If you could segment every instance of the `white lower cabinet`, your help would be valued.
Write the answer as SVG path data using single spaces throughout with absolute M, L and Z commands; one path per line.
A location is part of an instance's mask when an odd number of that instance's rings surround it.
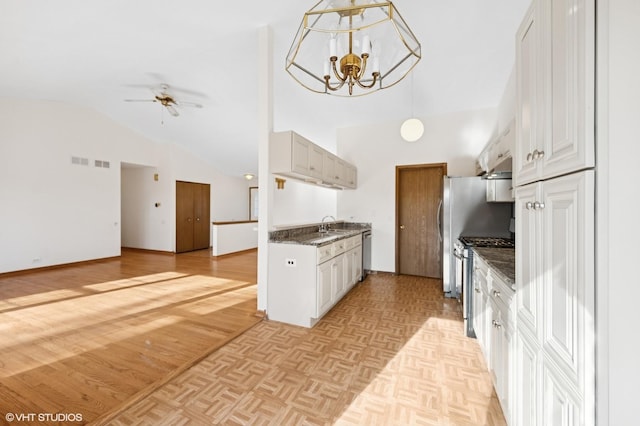
M 321 317 L 329 311 L 355 284 L 360 278 L 362 270 L 362 257 L 361 236 L 358 235 L 318 247 L 311 245 L 302 245 L 287 243 L 270 243 L 269 252 L 269 281 L 267 297 L 267 314 L 269 319 L 306 327 L 313 327 Z
M 475 253 L 473 278 L 474 282 L 474 310 L 473 323 L 476 337 L 484 355 L 490 374 L 506 420 L 510 424 L 514 424 L 511 420 L 513 385 L 513 358 L 515 342 L 514 337 L 514 292 L 492 268 L 479 256 Z

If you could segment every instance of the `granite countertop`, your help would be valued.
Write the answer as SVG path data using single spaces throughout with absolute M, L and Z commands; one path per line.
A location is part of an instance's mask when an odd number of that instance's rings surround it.
M 509 285 L 515 290 L 515 249 L 511 248 L 496 248 L 474 247 L 473 250 L 478 256 L 482 257 L 495 272 Z
M 333 222 L 328 224 L 330 225 L 330 230 L 325 232 L 318 232 L 319 225 L 312 225 L 274 231 L 269 233 L 269 243 L 293 244 L 319 246 L 332 243 L 336 241 L 358 235 L 367 230 L 371 230 L 371 225 L 367 223 L 339 222 Z

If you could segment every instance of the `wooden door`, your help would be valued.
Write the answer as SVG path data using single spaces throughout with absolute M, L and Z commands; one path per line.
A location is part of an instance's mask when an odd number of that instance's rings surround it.
M 176 184 L 176 253 L 209 248 L 210 244 L 210 184 L 205 184 L 177 181 Z
M 209 248 L 210 244 L 210 234 L 211 230 L 210 221 L 210 184 L 194 184 L 194 238 L 193 249 L 196 250 Z
M 194 210 L 193 206 L 194 194 L 194 186 L 188 182 L 176 181 L 176 252 L 183 252 L 193 250 L 194 244 L 194 228 L 193 224 L 194 218 Z
M 446 174 L 446 164 L 440 164 L 405 166 L 397 166 L 396 174 L 396 271 L 401 274 L 421 276 L 436 278 L 442 278 L 442 242 L 440 236 L 440 213 L 439 208 L 443 193 L 443 178 Z

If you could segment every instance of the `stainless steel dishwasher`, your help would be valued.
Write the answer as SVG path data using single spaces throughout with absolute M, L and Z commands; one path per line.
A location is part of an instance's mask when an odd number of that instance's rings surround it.
M 371 274 L 371 260 L 372 238 L 372 234 L 371 230 L 367 230 L 362 233 L 362 279 L 363 281 L 370 272 Z

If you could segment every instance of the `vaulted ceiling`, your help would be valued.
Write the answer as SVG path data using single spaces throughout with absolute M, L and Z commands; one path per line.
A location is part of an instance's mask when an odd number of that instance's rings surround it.
M 274 130 L 293 129 L 321 143 L 334 141 L 336 128 L 406 118 L 412 113 L 419 116 L 497 106 L 513 66 L 515 54 L 515 32 L 530 0 L 398 0 L 393 2 L 422 44 L 422 57 L 412 77 L 389 89 L 359 98 L 344 98 L 311 93 L 299 85 L 284 71 L 285 57 L 304 13 L 315 4 L 315 0 L 243 1 L 225 2 L 206 0 L 0 0 L 0 97 L 54 100 L 89 107 L 156 141 L 177 143 L 208 161 L 221 172 L 236 176 L 257 171 L 258 109 L 258 32 L 260 27 L 271 26 L 273 37 Z M 167 83 L 177 99 L 202 104 L 203 108 L 180 108 L 180 117 L 172 117 L 158 103 L 128 102 L 123 100 L 153 98 L 151 88 Z

